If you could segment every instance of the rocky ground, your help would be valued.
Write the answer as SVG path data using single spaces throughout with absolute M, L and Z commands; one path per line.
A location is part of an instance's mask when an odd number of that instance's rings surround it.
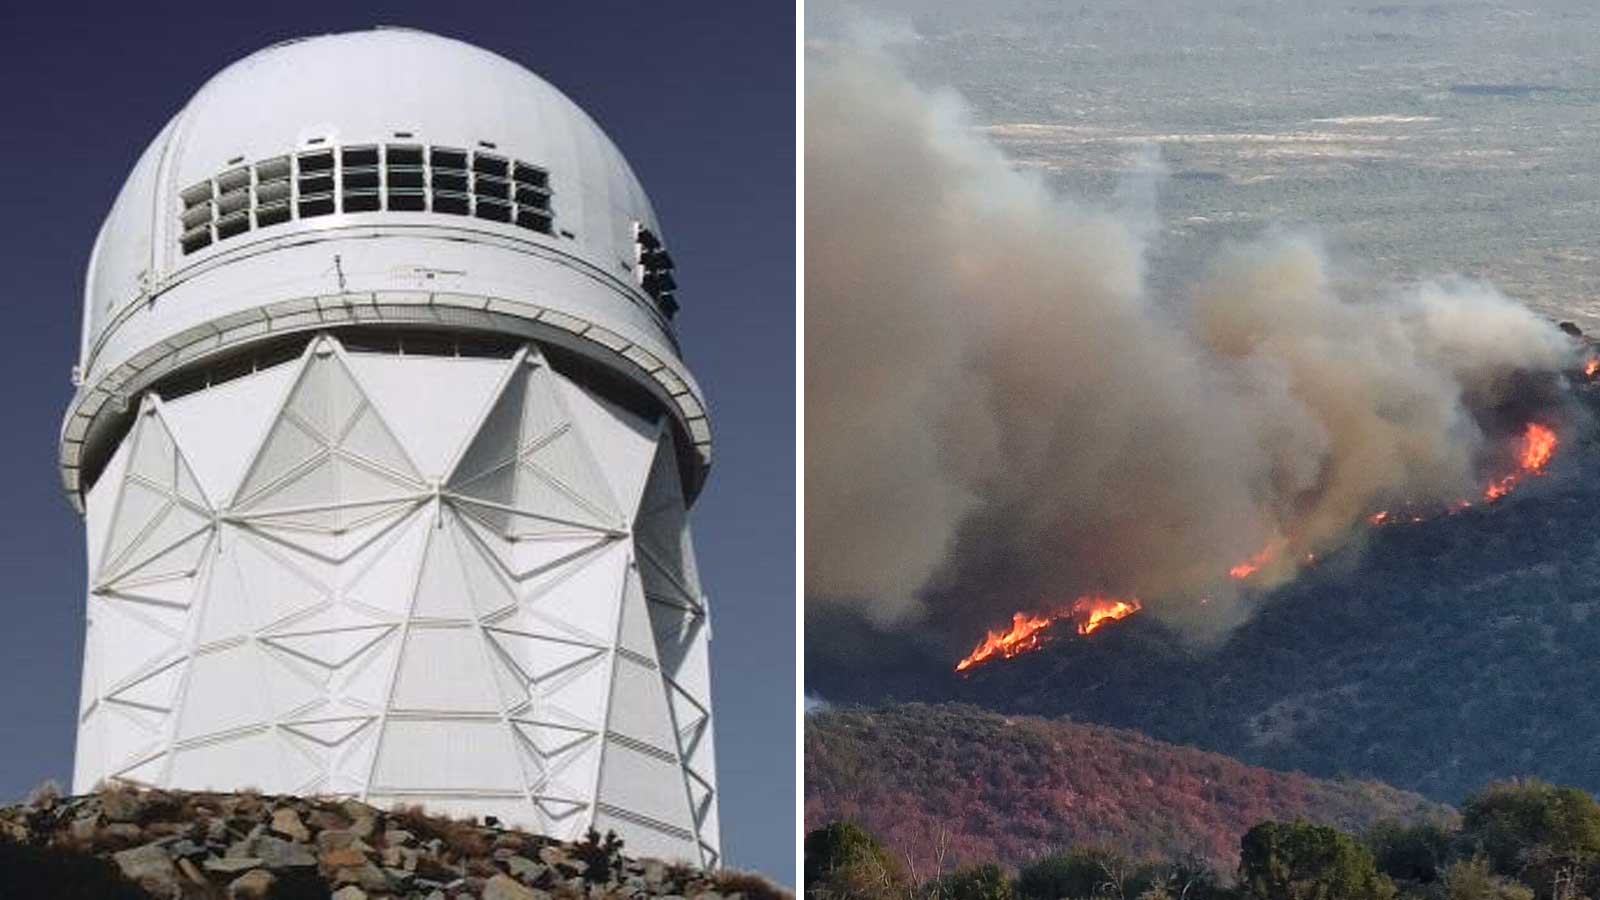
M 45 790 L 23 805 L 0 808 L 0 898 L 217 898 L 263 900 L 415 898 L 423 900 L 560 900 L 567 898 L 665 898 L 669 900 L 792 900 L 792 895 L 757 876 L 626 857 L 620 842 L 593 834 L 584 842 L 568 843 L 520 831 L 431 815 L 418 808 L 384 811 L 354 800 L 233 793 L 194 793 L 114 788 L 95 794 L 65 799 Z

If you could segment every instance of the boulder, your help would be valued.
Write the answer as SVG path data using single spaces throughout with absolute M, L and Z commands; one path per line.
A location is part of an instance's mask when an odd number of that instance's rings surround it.
M 242 856 L 230 856 L 220 858 L 214 857 L 206 859 L 202 864 L 205 871 L 226 875 L 231 875 L 263 866 L 265 861 L 258 857 Z
M 272 831 L 298 842 L 305 842 L 310 840 L 311 834 L 302 821 L 297 811 L 291 807 L 280 807 L 272 813 L 271 826 Z
M 522 884 L 505 874 L 498 874 L 486 881 L 482 894 L 482 900 L 545 900 L 549 895 L 544 895 Z
M 317 866 L 317 859 L 307 846 L 270 836 L 261 836 L 249 841 L 251 853 L 263 859 L 267 867 L 271 869 L 313 867 Z
M 177 872 L 165 849 L 155 844 L 147 844 L 114 854 L 113 859 L 126 877 L 156 896 L 171 896 L 177 891 Z
M 230 883 L 227 890 L 228 900 L 265 900 L 277 878 L 272 873 L 262 869 L 255 869 L 240 876 Z

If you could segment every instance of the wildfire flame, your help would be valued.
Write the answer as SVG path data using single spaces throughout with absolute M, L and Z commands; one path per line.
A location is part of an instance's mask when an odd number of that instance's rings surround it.
M 1490 483 L 1485 490 L 1484 497 L 1486 502 L 1493 503 L 1512 491 L 1527 476 L 1541 476 L 1555 453 L 1558 443 L 1558 438 L 1552 429 L 1536 423 L 1529 423 L 1524 434 L 1518 457 L 1518 469 Z
M 1072 610 L 1077 613 L 1086 613 L 1086 617 L 1078 624 L 1078 634 L 1083 635 L 1091 634 L 1106 622 L 1120 620 L 1138 611 L 1141 607 L 1139 600 L 1130 598 L 1126 600 L 1098 597 L 1084 597 L 1077 600 Z
M 1262 550 L 1229 569 L 1228 573 L 1230 577 L 1236 580 L 1244 580 L 1259 572 L 1261 568 L 1272 560 L 1286 546 L 1287 540 L 1277 539 L 1266 545 Z
M 1050 638 L 1048 631 L 1057 621 L 1076 618 L 1078 635 L 1090 635 L 1107 622 L 1125 618 L 1143 608 L 1135 598 L 1120 599 L 1086 594 L 1069 606 L 1050 614 L 1038 616 L 1015 612 L 1010 631 L 990 631 L 971 653 L 957 664 L 956 671 L 961 672 L 996 657 L 1008 659 L 1039 648 Z M 1491 482 L 1485 489 L 1484 501 L 1492 503 L 1508 494 L 1527 477 L 1543 476 L 1557 449 L 1560 440 L 1552 428 L 1536 423 L 1529 423 L 1525 429 L 1517 455 L 1517 469 Z M 1228 570 L 1228 575 L 1235 580 L 1246 580 L 1258 573 L 1288 546 L 1288 539 L 1279 538 L 1270 542 L 1261 550 Z M 1426 518 L 1420 515 L 1397 516 L 1386 509 L 1367 516 L 1367 523 L 1376 527 L 1400 521 L 1421 522 Z M 1584 371 L 1591 376 L 1600 371 L 1600 357 L 1592 358 Z M 1472 501 L 1460 500 L 1448 508 L 1450 514 L 1472 507 Z M 1315 554 L 1307 554 L 1306 563 L 1314 562 Z
M 1044 638 L 1040 633 L 1054 622 L 1054 618 L 1030 616 L 1020 612 L 1014 614 L 1012 628 L 1006 632 L 989 631 L 984 640 L 965 658 L 957 664 L 956 671 L 963 671 L 998 654 L 1002 658 L 1008 659 L 1038 647 Z
M 990 631 L 971 653 L 957 664 L 956 671 L 961 672 L 995 657 L 1008 659 L 1039 648 L 1050 637 L 1045 632 L 1059 620 L 1078 619 L 1077 634 L 1089 635 L 1108 622 L 1125 618 L 1142 608 L 1140 602 L 1133 598 L 1124 599 L 1087 595 L 1078 598 L 1070 605 L 1050 615 L 1035 616 L 1019 612 L 1013 615 L 1010 631 Z
M 1586 363 L 1584 369 L 1584 374 L 1587 378 L 1592 379 L 1598 374 L 1600 374 L 1600 356 L 1596 356 L 1590 358 Z

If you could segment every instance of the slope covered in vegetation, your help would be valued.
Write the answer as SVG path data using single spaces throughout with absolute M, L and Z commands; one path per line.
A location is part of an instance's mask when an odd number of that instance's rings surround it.
M 835 821 L 855 821 L 926 874 L 944 850 L 946 864 L 992 860 L 1014 866 L 1057 849 L 1080 844 L 1109 845 L 1138 858 L 1174 858 L 1193 854 L 1229 870 L 1236 860 L 1241 835 L 1262 819 L 1305 820 L 1359 830 L 1381 819 L 1413 821 L 1450 818 L 1452 811 L 1412 794 L 1371 782 L 1331 781 L 1255 768 L 1213 753 L 1170 745 L 1124 730 L 1028 717 L 1009 717 L 965 706 L 908 704 L 871 710 L 822 712 L 807 716 L 805 745 L 807 828 Z

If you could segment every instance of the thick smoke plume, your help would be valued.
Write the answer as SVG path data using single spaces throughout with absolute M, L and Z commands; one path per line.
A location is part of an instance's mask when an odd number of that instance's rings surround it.
M 1348 540 L 1367 514 L 1396 504 L 1441 505 L 1476 495 L 1515 423 L 1495 418 L 1515 396 L 1555 383 L 1578 351 L 1559 329 L 1485 285 L 1451 279 L 1353 297 L 1336 288 L 1328 259 L 1311 237 L 1275 234 L 1225 252 L 1175 296 L 1153 296 L 1143 270 L 1155 219 L 1141 175 L 1105 209 L 1070 202 L 1011 165 L 971 127 L 957 98 L 921 91 L 875 51 L 830 51 L 809 61 L 806 132 L 806 580 L 810 601 L 849 604 L 882 625 L 931 619 L 955 647 L 1022 609 L 1045 610 L 1082 594 L 1137 595 L 1157 616 L 1215 634 L 1247 613 L 1225 572 L 1270 547 L 1265 582 L 1289 577 L 1298 562 Z

